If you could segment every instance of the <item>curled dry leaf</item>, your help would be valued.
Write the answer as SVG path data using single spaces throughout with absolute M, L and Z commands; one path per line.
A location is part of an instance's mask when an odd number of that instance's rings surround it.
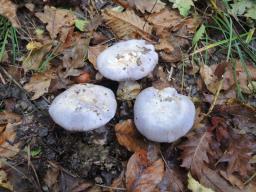
M 42 13 L 38 13 L 34 14 L 44 23 L 47 23 L 46 29 L 47 29 L 52 39 L 54 39 L 56 38 L 58 33 L 60 33 L 61 29 L 67 27 L 74 25 L 75 16 L 73 15 L 71 11 L 63 9 L 58 9 L 54 7 L 51 7 L 46 5 L 44 8 L 44 12 Z
M 144 141 L 142 136 L 138 133 L 132 120 L 130 119 L 129 119 L 115 125 L 115 130 L 117 139 L 120 145 L 121 145 L 127 148 L 127 150 L 134 152 L 135 152 L 142 149 L 146 149 L 147 147 L 147 143 Z
M 129 5 L 132 7 L 134 7 L 135 5 L 136 9 L 137 9 L 143 13 L 145 13 L 145 11 L 149 13 L 156 13 L 160 11 L 165 7 L 165 3 L 164 3 L 160 0 L 139 0 L 141 1 L 133 0 L 128 0 Z
M 143 150 L 139 150 L 133 154 L 129 160 L 127 165 L 126 178 L 126 186 L 128 191 L 146 192 L 150 192 L 155 190 L 157 186 L 161 181 L 164 175 L 164 163 L 162 159 L 157 159 L 151 162 L 149 158 L 148 160 L 148 155 L 147 151 Z
M 91 62 L 95 69 L 97 69 L 96 60 L 98 55 L 109 46 L 105 45 L 97 45 L 95 46 L 89 46 L 88 51 L 88 60 Z
M 107 10 L 103 13 L 103 17 L 106 22 L 107 25 L 111 27 L 112 31 L 120 38 L 131 38 L 142 37 L 145 39 L 151 40 L 152 26 L 147 23 L 144 19 L 135 14 L 135 12 L 131 10 L 127 10 L 123 12 L 118 12 L 111 10 Z
M 16 126 L 18 126 L 20 124 L 21 118 L 17 115 L 13 113 L 5 112 L 0 112 L 0 151 L 1 157 L 5 157 L 8 158 L 15 156 L 19 151 L 19 143 L 16 143 L 14 142 L 16 137 Z
M 228 174 L 228 173 L 224 171 L 220 171 L 220 175 L 228 181 L 234 186 L 236 186 L 240 189 L 243 189 L 244 188 L 244 184 L 243 183 L 236 175 L 232 174 Z
M 217 76 L 214 75 L 214 71 L 213 68 L 206 65 L 202 65 L 200 68 L 200 73 L 201 77 L 203 80 L 207 88 L 211 93 L 215 94 L 218 89 L 219 85 L 220 85 L 220 81 L 218 80 Z
M 20 27 L 20 25 L 18 23 L 18 19 L 16 13 L 17 6 L 13 3 L 12 2 L 11 0 L 0 0 L 0 15 L 1 15 L 9 19 L 9 20 L 15 28 L 16 27 Z
M 37 99 L 43 95 L 43 94 L 48 93 L 48 90 L 51 83 L 51 80 L 56 78 L 56 75 L 54 70 L 49 70 L 43 73 L 34 73 L 30 80 L 26 85 L 25 83 L 24 89 L 30 92 L 34 93 L 34 94 L 31 99 L 32 100 L 33 100 Z

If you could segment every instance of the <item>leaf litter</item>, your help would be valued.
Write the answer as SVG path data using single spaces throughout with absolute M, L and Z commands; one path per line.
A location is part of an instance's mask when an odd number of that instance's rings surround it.
M 198 15 L 189 13 L 198 4 L 190 0 L 175 0 L 167 2 L 147 0 L 139 1 L 127 0 L 125 9 L 104 1 L 91 2 L 83 1 L 75 3 L 76 7 L 66 8 L 65 3 L 55 1 L 33 2 L 29 7 L 31 21 L 36 29 L 39 21 L 48 33 L 37 35 L 34 31 L 25 41 L 21 59 L 17 60 L 17 70 L 21 72 L 12 79 L 0 69 L 1 82 L 13 83 L 31 93 L 32 97 L 28 98 L 15 93 L 0 95 L 5 101 L 0 103 L 0 148 L 1 158 L 17 170 L 23 170 L 25 175 L 34 175 L 26 178 L 34 189 L 39 189 L 41 183 L 45 189 L 52 191 L 159 191 L 219 191 L 223 192 L 244 191 L 253 192 L 256 186 L 255 181 L 255 133 L 256 120 L 254 107 L 248 103 L 242 103 L 235 100 L 235 90 L 238 84 L 243 92 L 250 98 L 254 94 L 255 68 L 248 60 L 245 68 L 241 60 L 236 59 L 228 62 L 220 60 L 212 64 L 198 63 L 193 74 L 189 72 L 194 61 L 189 57 L 184 61 L 189 53 L 193 37 L 204 18 Z M 116 117 L 102 133 L 69 133 L 57 127 L 39 111 L 24 115 L 21 110 L 17 110 L 16 102 L 23 102 L 20 106 L 25 108 L 24 101 L 31 99 L 34 106 L 47 106 L 56 95 L 73 84 L 90 82 L 107 86 L 116 92 L 117 84 L 103 78 L 97 73 L 96 60 L 98 54 L 114 42 L 133 38 L 144 39 L 154 44 L 160 58 L 161 71 L 156 70 L 148 77 L 138 82 L 141 87 L 145 88 L 153 84 L 162 87 L 171 85 L 187 94 L 191 95 L 197 106 L 198 115 L 194 129 L 179 141 L 169 144 L 156 144 L 144 139 L 137 130 L 132 120 L 133 99 L 118 100 L 120 108 Z M 0 14 L 8 18 L 14 27 L 20 27 L 18 20 L 23 20 L 19 12 L 26 5 L 22 3 L 15 4 L 10 1 L 5 0 L 0 4 L 7 5 L 0 8 Z M 0 162 L 0 185 L 11 190 L 19 188 L 17 184 L 10 179 L 12 175 Z M 28 145 L 43 150 L 36 156 L 24 157 L 24 150 Z M 7 60 L 0 66 L 8 69 L 14 66 Z M 251 13 L 248 7 L 235 14 Z M 208 115 L 209 104 L 214 104 L 212 109 Z M 30 165 L 29 169 L 23 168 L 26 164 Z M 0 85 L 1 93 L 6 90 Z M 123 5 L 122 1 L 113 1 Z M 33 178 L 39 178 L 39 184 Z M 180 88 L 181 83 L 185 88 Z

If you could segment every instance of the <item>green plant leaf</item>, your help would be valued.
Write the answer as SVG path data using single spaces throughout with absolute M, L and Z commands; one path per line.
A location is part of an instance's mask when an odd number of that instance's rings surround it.
M 178 8 L 179 11 L 181 15 L 186 17 L 189 13 L 189 11 L 192 5 L 193 7 L 194 5 L 194 4 L 192 0 L 168 0 L 173 3 L 173 8 Z
M 198 44 L 198 42 L 203 36 L 205 32 L 205 26 L 202 24 L 198 30 L 196 32 L 192 40 L 192 45 L 194 46 L 197 42 Z
M 245 15 L 247 17 L 249 17 L 255 20 L 256 20 L 256 4 L 247 9 L 247 11 Z
M 75 27 L 79 30 L 83 32 L 83 30 L 84 32 L 86 27 L 89 23 L 89 21 L 85 19 L 75 19 Z

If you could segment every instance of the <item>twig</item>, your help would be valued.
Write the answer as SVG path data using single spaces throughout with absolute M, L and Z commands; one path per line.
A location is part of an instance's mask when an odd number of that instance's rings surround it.
M 0 74 L 0 79 L 5 86 L 6 82 L 1 73 Z

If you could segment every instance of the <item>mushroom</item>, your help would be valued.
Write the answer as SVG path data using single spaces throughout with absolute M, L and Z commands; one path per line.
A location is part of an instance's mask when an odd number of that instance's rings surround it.
M 169 87 L 159 90 L 153 87 L 150 87 L 143 90 L 136 98 L 134 109 L 134 121 L 136 126 L 140 133 L 150 140 L 158 142 L 172 142 L 178 139 L 186 134 L 192 127 L 194 122 L 195 114 L 195 107 L 192 101 L 187 96 L 176 93 L 178 92 L 173 88 Z
M 129 40 L 125 41 L 121 41 L 106 49 L 97 57 L 97 67 L 100 73 L 105 77 L 112 80 L 120 82 L 129 81 L 133 81 L 138 80 L 146 76 L 151 73 L 158 62 L 158 55 L 155 51 L 154 46 L 151 44 L 146 43 L 146 41 L 142 40 Z M 131 85 L 131 83 L 128 84 L 122 83 L 122 89 L 124 89 L 123 85 Z
M 117 108 L 117 104 L 114 93 L 109 89 L 105 87 L 99 85 L 89 84 L 76 84 L 71 87 L 56 97 L 52 103 L 49 108 L 49 113 L 53 120 L 59 125 L 64 128 L 68 130 L 75 131 L 87 131 L 102 127 L 111 120 L 114 116 Z

